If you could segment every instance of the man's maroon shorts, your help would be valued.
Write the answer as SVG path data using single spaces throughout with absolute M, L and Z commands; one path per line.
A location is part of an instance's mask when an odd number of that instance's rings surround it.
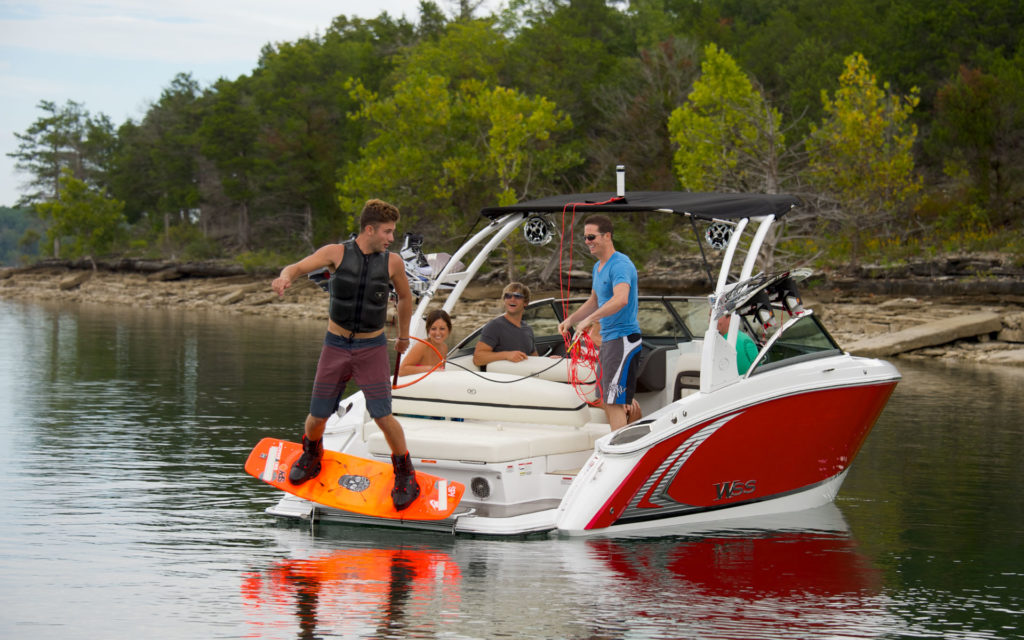
M 310 405 L 310 415 L 319 418 L 329 417 L 337 408 L 348 381 L 353 378 L 364 394 L 367 410 L 372 418 L 379 418 L 391 414 L 391 384 L 386 335 L 382 333 L 374 338 L 362 339 L 356 338 L 350 339 L 327 332 L 317 367 Z

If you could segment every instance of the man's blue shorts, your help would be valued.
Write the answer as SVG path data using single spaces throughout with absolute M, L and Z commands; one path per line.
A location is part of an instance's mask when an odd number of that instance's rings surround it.
M 603 341 L 599 353 L 601 362 L 603 399 L 607 404 L 629 405 L 632 401 L 635 392 L 639 359 L 642 343 L 641 334 L 635 333 L 619 338 Z

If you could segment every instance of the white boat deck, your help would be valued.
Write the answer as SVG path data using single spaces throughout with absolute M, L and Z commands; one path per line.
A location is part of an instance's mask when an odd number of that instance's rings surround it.
M 496 463 L 593 450 L 595 441 L 611 431 L 607 423 L 586 423 L 580 426 L 549 424 L 536 424 L 501 421 L 457 421 L 416 418 L 399 415 L 409 449 L 418 458 L 443 459 L 484 463 Z M 376 455 L 390 455 L 390 449 L 383 435 L 372 421 L 363 426 L 369 452 Z

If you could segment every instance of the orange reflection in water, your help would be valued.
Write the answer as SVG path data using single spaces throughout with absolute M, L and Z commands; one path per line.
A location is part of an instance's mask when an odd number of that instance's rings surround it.
M 262 637 L 271 627 L 285 629 L 294 624 L 294 620 L 271 615 L 291 608 L 299 624 L 299 638 L 316 636 L 328 629 L 333 633 L 355 634 L 376 628 L 381 634 L 402 626 L 407 614 L 414 609 L 418 615 L 439 604 L 457 601 L 461 573 L 458 566 L 446 552 L 434 550 L 396 549 L 348 549 L 311 557 L 280 560 L 264 571 L 249 574 L 244 578 L 241 589 L 245 606 L 260 610 L 272 609 L 271 614 L 250 620 L 256 627 L 250 637 Z

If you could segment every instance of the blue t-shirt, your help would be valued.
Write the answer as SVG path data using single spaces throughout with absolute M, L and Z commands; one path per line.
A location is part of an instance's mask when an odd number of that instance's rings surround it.
M 638 273 L 630 259 L 623 253 L 616 251 L 600 269 L 600 262 L 595 263 L 592 271 L 593 289 L 600 307 L 614 295 L 614 286 L 621 283 L 626 283 L 630 286 L 627 304 L 616 313 L 600 319 L 602 340 L 614 339 L 640 332 L 638 321 Z

